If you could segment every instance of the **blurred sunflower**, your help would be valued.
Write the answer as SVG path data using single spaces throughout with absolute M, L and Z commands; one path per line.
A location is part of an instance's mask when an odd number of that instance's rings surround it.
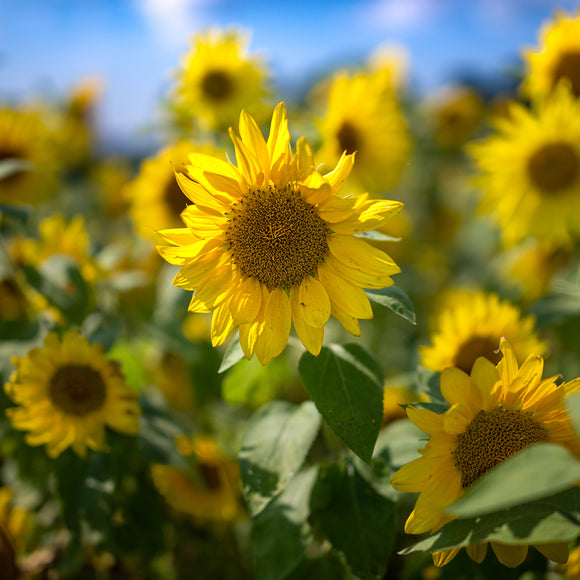
M 420 346 L 421 363 L 424 367 L 439 372 L 449 367 L 457 367 L 469 374 L 477 357 L 484 357 L 496 364 L 501 358 L 499 347 L 500 340 L 503 336 L 509 341 L 519 361 L 524 360 L 532 352 L 541 356 L 546 352 L 547 346 L 538 336 L 535 330 L 535 319 L 531 316 L 523 316 L 519 308 L 506 300 L 501 300 L 497 294 L 474 291 L 457 290 L 448 293 L 442 310 L 437 319 L 430 346 Z
M 8 580 L 17 580 L 22 577 L 19 570 L 18 561 L 19 554 L 23 548 L 25 537 L 30 530 L 31 517 L 31 513 L 23 508 L 13 505 L 13 494 L 9 487 L 0 487 L 0 562 L 1 578 Z
M 544 243 L 551 243 L 559 246 L 569 244 L 573 235 L 580 233 L 580 220 L 576 219 L 580 212 L 580 104 L 565 86 L 560 85 L 551 99 L 537 103 L 535 108 L 531 111 L 516 103 L 511 106 L 509 118 L 500 119 L 495 123 L 497 132 L 480 141 L 467 146 L 480 173 L 475 182 L 483 191 L 481 206 L 483 212 L 492 214 L 501 227 L 504 241 L 510 247 L 530 236 L 535 236 Z
M 179 511 L 200 519 L 227 522 L 233 522 L 244 514 L 241 498 L 241 489 L 239 479 L 239 473 L 236 461 L 226 455 L 219 447 L 214 439 L 207 435 L 198 435 L 190 442 L 184 437 L 178 439 L 179 450 L 185 456 L 195 456 L 196 460 L 195 466 L 197 478 L 183 470 L 172 466 L 157 464 L 152 466 L 151 472 L 154 483 L 160 494 L 164 496 L 170 506 Z
M 137 435 L 140 429 L 140 409 L 135 391 L 127 385 L 116 362 L 107 360 L 104 348 L 99 344 L 91 344 L 75 330 L 69 330 L 61 339 L 54 333 L 47 334 L 42 348 L 34 348 L 24 357 L 13 357 L 12 361 L 16 368 L 5 386 L 6 393 L 17 406 L 7 409 L 6 413 L 15 429 L 27 431 L 26 442 L 33 446 L 46 444 L 49 456 L 56 457 L 70 446 L 80 457 L 85 457 L 88 448 L 98 451 L 106 451 L 105 426 L 129 435 Z
M 259 58 L 251 57 L 247 54 L 247 40 L 240 31 L 232 30 L 225 31 L 212 30 L 198 34 L 193 38 L 191 50 L 185 56 L 182 67 L 177 76 L 172 103 L 177 109 L 177 113 L 187 119 L 193 116 L 212 129 L 222 129 L 234 123 L 242 107 L 261 118 L 266 112 L 264 100 L 269 93 L 266 69 Z
M 186 142 L 182 142 L 164 148 L 155 156 L 147 159 L 142 163 L 137 177 L 124 188 L 124 195 L 130 202 L 129 214 L 139 235 L 155 240 L 156 231 L 160 229 L 177 227 L 182 224 L 180 215 L 189 201 L 180 189 L 175 176 L 175 171 L 184 172 L 190 154 L 195 152 L 218 156 L 221 152 L 212 146 L 196 146 Z
M 483 356 L 476 360 L 470 376 L 458 368 L 448 368 L 441 374 L 441 392 L 451 407 L 444 413 L 438 414 L 426 409 L 407 407 L 408 416 L 414 424 L 430 436 L 429 442 L 421 452 L 421 457 L 407 464 L 394 474 L 391 480 L 393 486 L 399 491 L 420 494 L 414 508 L 405 525 L 405 531 L 410 534 L 419 534 L 436 531 L 454 518 L 446 513 L 445 509 L 459 498 L 462 492 L 495 466 L 532 444 L 545 441 L 561 445 L 580 457 L 580 443 L 571 426 L 564 400 L 565 393 L 578 390 L 580 379 L 558 387 L 554 382 L 556 376 L 542 380 L 543 359 L 532 353 L 520 368 L 512 349 L 507 341 L 501 340 L 502 358 L 496 366 Z M 499 561 L 509 567 L 517 567 L 527 555 L 528 545 L 510 545 L 491 541 L 492 547 Z M 568 559 L 568 545 L 564 543 L 534 545 L 546 558 L 562 563 Z M 487 542 L 465 546 L 471 560 L 481 563 L 486 554 Z M 461 548 L 456 548 L 448 551 L 434 552 L 433 558 L 436 566 L 443 566 L 454 558 Z
M 316 157 L 321 161 L 331 166 L 336 164 L 343 154 L 356 154 L 356 163 L 351 176 L 362 188 L 374 191 L 391 188 L 398 183 L 409 157 L 411 143 L 406 122 L 403 116 L 392 85 L 391 73 L 384 67 L 372 73 L 361 73 L 351 76 L 346 73 L 340 73 L 335 76 L 329 89 L 327 109 L 318 124 L 323 143 Z
M 53 137 L 50 130 L 44 121 L 40 113 L 33 111 L 11 109 L 7 107 L 0 107 L 0 164 L 8 160 L 18 163 L 19 167 L 5 177 L 0 177 L 0 203 L 16 204 L 33 203 L 40 201 L 52 191 L 57 183 L 56 174 L 57 167 L 53 153 Z
M 575 96 L 580 96 L 580 12 L 575 16 L 570 16 L 558 10 L 553 20 L 544 24 L 540 32 L 539 45 L 537 49 L 528 48 L 523 52 L 526 74 L 522 86 L 522 90 L 525 95 L 534 98 L 543 97 L 551 93 L 560 80 L 565 79 Z
M 240 117 L 240 138 L 230 131 L 239 166 L 201 154 L 191 154 L 186 174 L 177 174 L 180 186 L 193 203 L 181 214 L 187 228 L 165 230 L 158 233 L 171 245 L 158 246 L 158 251 L 168 262 L 182 267 L 172 284 L 195 292 L 188 308 L 193 312 L 213 312 L 211 333 L 213 346 L 221 345 L 238 325 L 242 351 L 249 359 L 255 352 L 262 365 L 279 355 L 286 346 L 292 322 L 300 339 L 309 351 L 316 355 L 320 352 L 324 335 L 324 327 L 332 313 L 351 334 L 360 335 L 358 319 L 372 319 L 372 309 L 363 288 L 382 288 L 392 284 L 391 275 L 401 271 L 388 255 L 353 235 L 376 228 L 401 210 L 401 202 L 368 200 L 368 194 L 341 197 L 339 192 L 354 163 L 354 155 L 343 154 L 334 172 L 323 175 L 317 171 L 309 145 L 304 138 L 298 139 L 296 154 L 291 153 L 285 105 L 281 102 L 274 112 L 267 143 L 253 118 L 243 111 Z

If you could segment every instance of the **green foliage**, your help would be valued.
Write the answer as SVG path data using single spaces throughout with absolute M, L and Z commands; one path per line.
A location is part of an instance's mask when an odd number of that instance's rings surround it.
M 351 450 L 365 461 L 370 461 L 382 420 L 383 377 L 380 365 L 368 350 L 357 344 L 323 346 L 319 356 L 315 357 L 305 352 L 299 362 L 299 372 L 309 394 L 323 418 L 332 430 Z
M 402 289 L 394 285 L 389 287 L 381 289 L 366 290 L 368 298 L 373 302 L 385 306 L 397 314 L 413 324 L 416 324 L 416 318 L 412 303 L 408 296 Z

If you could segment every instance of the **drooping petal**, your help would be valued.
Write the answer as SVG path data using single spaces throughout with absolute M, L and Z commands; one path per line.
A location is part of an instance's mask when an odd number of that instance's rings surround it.
M 528 552 L 528 545 L 510 545 L 492 541 L 491 544 L 493 551 L 500 562 L 507 567 L 514 568 L 520 565 L 526 557 Z
M 248 277 L 241 281 L 230 302 L 230 312 L 236 325 L 253 322 L 259 314 L 262 303 L 262 292 L 260 282 L 254 278 Z
M 383 200 L 385 201 L 369 201 L 364 203 L 363 207 L 355 212 L 352 212 L 350 216 L 339 222 L 333 223 L 332 229 L 335 233 L 344 234 L 352 234 L 359 233 L 375 229 L 390 219 L 394 217 L 401 211 L 403 204 L 399 202 Z
M 354 317 L 347 314 L 335 305 L 335 304 L 331 304 L 331 315 L 335 317 L 341 324 L 345 330 L 355 336 L 361 336 L 360 327 L 358 319 Z
M 211 325 L 211 336 L 212 346 L 216 347 L 224 343 L 234 328 L 234 321 L 230 313 L 229 305 L 226 301 L 216 308 L 213 313 Z
M 306 276 L 294 294 L 297 294 L 296 309 L 300 311 L 301 317 L 305 323 L 316 328 L 320 328 L 326 324 L 331 314 L 331 307 L 330 300 L 324 286 L 317 280 L 310 276 Z
M 449 550 L 434 552 L 432 554 L 433 562 L 436 567 L 442 567 L 452 561 L 459 552 L 461 548 L 454 548 Z
M 284 349 L 287 343 L 291 327 L 291 309 L 289 299 L 285 292 L 282 288 L 275 288 L 265 296 L 266 300 L 264 311 L 264 325 L 260 334 L 257 338 L 255 346 L 255 352 L 261 364 L 265 365 L 273 358 L 279 355 Z
M 336 234 L 328 235 L 327 241 L 330 251 L 339 261 L 352 268 L 360 271 L 381 276 L 392 275 L 400 272 L 400 269 L 388 254 L 359 238 Z
M 534 547 L 544 555 L 547 559 L 560 564 L 566 563 L 569 557 L 569 551 L 568 544 L 564 542 L 551 542 L 553 543 L 534 544 Z
M 487 542 L 483 542 L 479 543 L 466 545 L 466 549 L 467 553 L 471 560 L 472 560 L 479 564 L 483 561 L 486 555 L 488 546 Z
M 293 324 L 299 338 L 308 351 L 315 356 L 319 354 L 321 349 L 324 337 L 324 328 L 311 326 L 305 322 L 301 306 L 300 307 L 299 291 L 297 287 L 293 287 L 290 291 L 290 298 Z
M 388 287 L 395 283 L 390 276 L 380 276 L 351 268 L 338 260 L 331 254 L 326 257 L 326 262 L 336 275 L 353 285 L 361 288 L 372 289 L 380 289 Z

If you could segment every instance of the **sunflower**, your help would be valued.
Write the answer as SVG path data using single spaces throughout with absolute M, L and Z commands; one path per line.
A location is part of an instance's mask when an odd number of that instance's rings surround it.
M 207 435 L 197 435 L 190 443 L 184 436 L 178 439 L 178 448 L 184 456 L 195 456 L 196 460 L 197 478 L 183 470 L 169 465 L 154 464 L 151 470 L 153 481 L 160 494 L 164 496 L 171 507 L 179 511 L 200 519 L 226 522 L 233 521 L 242 516 L 244 512 L 241 500 L 241 490 L 237 464 L 221 450 L 214 439 Z
M 526 74 L 522 87 L 522 92 L 531 98 L 543 97 L 550 94 L 558 83 L 563 79 L 569 84 L 576 97 L 580 96 L 580 12 L 575 16 L 570 16 L 562 12 L 557 12 L 553 20 L 546 23 L 541 29 L 539 41 L 539 46 L 536 50 L 531 48 L 524 50 L 523 55 L 526 70 Z
M 136 392 L 126 384 L 117 362 L 107 360 L 104 349 L 100 344 L 91 344 L 76 331 L 70 330 L 61 339 L 54 333 L 48 333 L 42 348 L 34 348 L 24 357 L 12 357 L 16 368 L 5 387 L 7 394 L 17 406 L 7 409 L 6 413 L 15 429 L 27 431 L 26 442 L 33 446 L 46 444 L 49 456 L 56 457 L 70 446 L 81 458 L 86 456 L 87 448 L 103 452 L 108 449 L 105 440 L 105 426 L 129 435 L 138 435 L 140 410 Z
M 449 293 L 444 301 L 446 305 L 438 316 L 434 331 L 431 337 L 432 345 L 419 347 L 422 366 L 438 372 L 448 367 L 457 367 L 469 374 L 478 356 L 483 356 L 495 364 L 500 360 L 501 354 L 498 349 L 501 337 L 506 337 L 512 346 L 518 360 L 522 361 L 532 352 L 542 355 L 546 352 L 547 346 L 538 336 L 535 330 L 535 319 L 531 316 L 523 316 L 520 309 L 507 300 L 501 300 L 497 294 L 478 291 L 456 290 Z
M 53 156 L 52 137 L 51 132 L 39 113 L 31 110 L 18 110 L 6 107 L 0 107 L 0 163 L 10 160 L 19 163 L 19 168 L 5 177 L 0 179 L 0 203 L 16 204 L 29 203 L 37 203 L 53 190 L 56 183 L 56 164 Z
M 189 155 L 195 152 L 210 155 L 218 155 L 219 151 L 211 146 L 195 146 L 186 142 L 180 142 L 174 145 L 164 148 L 153 157 L 147 159 L 142 163 L 137 177 L 127 185 L 124 191 L 124 196 L 130 201 L 130 216 L 139 234 L 145 237 L 154 238 L 156 229 L 179 227 L 182 223 L 180 215 L 189 201 L 180 189 L 175 177 L 175 171 L 184 172 Z
M 531 353 L 520 369 L 513 350 L 506 340 L 501 340 L 502 359 L 496 366 L 483 356 L 476 360 L 470 376 L 458 368 L 448 368 L 441 374 L 441 392 L 451 407 L 443 414 L 408 406 L 407 413 L 412 422 L 431 437 L 421 453 L 421 457 L 403 466 L 391 479 L 392 485 L 399 491 L 420 494 L 404 528 L 407 533 L 416 534 L 437 530 L 453 519 L 444 509 L 457 500 L 461 494 L 489 470 L 530 445 L 544 440 L 564 446 L 576 456 L 580 456 L 580 442 L 572 429 L 564 401 L 567 392 L 578 388 L 579 378 L 567 385 L 556 386 L 554 377 L 542 380 L 543 359 Z M 509 545 L 491 541 L 492 547 L 500 562 L 509 567 L 518 566 L 527 555 L 528 545 Z M 535 545 L 547 558 L 564 563 L 568 556 L 568 546 L 564 543 Z M 486 555 L 487 542 L 466 546 L 468 556 L 480 563 Z M 441 566 L 452 560 L 461 548 L 432 553 L 435 564 Z
M 265 113 L 264 99 L 269 93 L 267 71 L 259 58 L 251 57 L 247 54 L 247 40 L 240 31 L 232 30 L 224 31 L 212 30 L 197 35 L 193 39 L 191 49 L 185 56 L 182 67 L 177 76 L 177 81 L 173 96 L 173 103 L 178 113 L 187 119 L 193 111 L 197 119 L 212 129 L 226 128 L 234 122 L 243 106 L 254 114 Z
M 317 155 L 319 160 L 330 165 L 337 163 L 343 153 L 350 154 L 357 152 L 357 163 L 351 175 L 363 189 L 387 189 L 396 185 L 409 158 L 410 142 L 407 126 L 392 86 L 391 73 L 386 69 L 382 68 L 372 73 L 359 73 L 350 77 L 347 73 L 338 73 L 333 79 L 329 90 L 327 110 L 318 123 L 323 145 Z
M 30 531 L 31 527 L 31 513 L 24 508 L 13 505 L 13 494 L 10 488 L 6 487 L 0 487 L 0 570 L 2 570 L 2 578 L 11 579 L 16 579 L 21 578 L 18 568 L 18 562 L 19 556 L 23 549 L 26 538 Z
M 400 202 L 367 200 L 368 194 L 340 196 L 339 192 L 354 163 L 354 155 L 343 154 L 335 170 L 323 176 L 315 167 L 310 146 L 304 138 L 298 140 L 295 154 L 291 152 L 285 105 L 281 102 L 274 112 L 268 142 L 264 139 L 254 119 L 243 110 L 240 117 L 240 138 L 230 131 L 235 146 L 238 165 L 200 154 L 191 154 L 186 174 L 177 174 L 180 186 L 193 203 L 181 214 L 187 228 L 164 230 L 159 233 L 170 245 L 158 246 L 159 253 L 169 262 L 182 267 L 172 284 L 195 292 L 188 308 L 193 312 L 213 312 L 211 334 L 213 346 L 221 345 L 238 325 L 239 339 L 244 355 L 249 358 L 255 353 L 263 365 L 282 352 L 288 340 L 292 322 L 301 341 L 316 356 L 321 350 L 325 325 L 332 313 L 351 334 L 360 335 L 358 319 L 371 319 L 373 312 L 363 288 L 382 288 L 392 284 L 391 275 L 401 271 L 388 255 L 353 235 L 376 228 L 401 210 Z
M 580 233 L 580 220 L 576 219 L 580 212 L 580 100 L 576 100 L 566 86 L 559 85 L 552 98 L 537 103 L 532 111 L 516 103 L 512 104 L 508 118 L 500 119 L 496 122 L 496 133 L 467 147 L 480 173 L 475 182 L 483 191 L 481 211 L 492 214 L 501 227 L 505 245 L 514 245 L 531 235 L 544 243 L 559 245 L 571 244 L 571 237 Z

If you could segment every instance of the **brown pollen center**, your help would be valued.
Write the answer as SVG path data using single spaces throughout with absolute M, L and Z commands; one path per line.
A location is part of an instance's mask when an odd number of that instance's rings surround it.
M 496 365 L 501 359 L 501 351 L 499 351 L 499 340 L 496 340 L 489 336 L 472 336 L 460 346 L 454 358 L 454 365 L 469 374 L 476 359 L 483 356 L 489 360 Z
M 580 51 L 567 51 L 562 54 L 553 71 L 553 86 L 555 86 L 560 79 L 565 78 L 569 80 L 571 84 L 571 87 L 576 96 L 580 96 Z
M 528 163 L 528 169 L 529 175 L 533 183 L 542 191 L 548 193 L 557 193 L 573 184 L 577 178 L 580 170 L 580 161 L 577 153 L 573 147 L 566 143 L 562 142 L 557 142 L 544 145 L 532 154 Z
M 220 102 L 225 100 L 233 93 L 234 87 L 232 76 L 223 71 L 219 70 L 214 70 L 208 72 L 203 78 L 201 82 L 201 88 L 204 95 L 208 100 Z
M 547 441 L 547 431 L 531 415 L 518 410 L 509 410 L 499 406 L 490 411 L 480 410 L 471 422 L 465 432 L 457 436 L 457 446 L 453 453 L 456 460 L 455 465 L 461 473 L 462 488 L 466 488 L 476 481 L 488 471 L 533 443 Z
M 349 121 L 344 121 L 337 132 L 336 135 L 338 141 L 339 155 L 340 155 L 344 152 L 351 154 L 357 151 L 360 151 L 361 143 L 358 129 Z
M 104 381 L 100 373 L 88 365 L 76 365 L 72 364 L 58 368 L 49 381 L 48 396 L 52 403 L 66 414 L 82 417 L 102 408 L 105 402 L 107 389 Z
M 246 276 L 255 278 L 269 289 L 280 287 L 287 289 L 300 284 L 307 275 L 314 275 L 319 263 L 323 261 L 329 250 L 327 242 L 328 228 L 326 222 L 319 216 L 315 207 L 306 202 L 297 188 L 289 185 L 282 188 L 272 186 L 252 190 L 232 207 L 226 232 L 228 248 L 232 253 L 232 260 Z
M 187 199 L 180 188 L 174 176 L 172 175 L 164 187 L 163 198 L 170 210 L 171 214 L 178 218 L 187 205 Z

